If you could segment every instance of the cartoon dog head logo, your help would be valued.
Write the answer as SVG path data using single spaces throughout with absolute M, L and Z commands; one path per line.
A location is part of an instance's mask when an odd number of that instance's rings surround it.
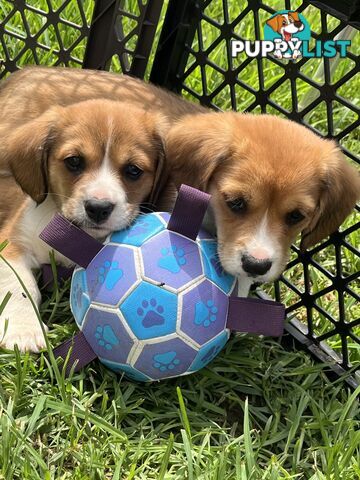
M 269 40 L 275 42 L 280 46 L 280 42 L 292 43 L 292 45 L 297 44 L 298 48 L 290 48 L 284 52 L 284 48 L 276 48 L 273 55 L 279 58 L 291 58 L 295 60 L 302 55 L 301 48 L 302 43 L 305 39 L 307 42 L 310 38 L 310 27 L 303 15 L 295 11 L 288 10 L 284 10 L 276 13 L 267 21 L 264 30 L 264 34 L 265 40 Z

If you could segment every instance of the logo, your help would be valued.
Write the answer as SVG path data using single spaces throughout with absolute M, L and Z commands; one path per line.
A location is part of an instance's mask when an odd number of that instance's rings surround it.
M 351 44 L 350 40 L 316 40 L 314 49 L 310 49 L 309 44 L 311 36 L 311 30 L 308 22 L 302 14 L 291 10 L 281 10 L 272 15 L 266 22 L 264 28 L 264 40 L 258 40 L 254 41 L 246 40 L 231 40 L 231 47 L 232 57 L 235 58 L 238 54 L 243 52 L 250 57 L 260 57 L 265 58 L 270 54 L 279 59 L 286 59 L 294 61 L 303 57 L 312 58 L 319 58 L 324 57 L 333 58 L 339 53 L 341 58 L 346 57 L 347 49 Z

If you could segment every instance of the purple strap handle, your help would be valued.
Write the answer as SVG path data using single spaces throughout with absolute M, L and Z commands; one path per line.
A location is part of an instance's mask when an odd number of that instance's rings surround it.
M 86 339 L 83 333 L 80 331 L 71 338 L 67 340 L 61 344 L 57 347 L 53 349 L 53 353 L 55 358 L 62 358 L 65 362 L 65 360 L 69 354 L 69 358 L 65 368 L 65 372 L 67 377 L 73 367 L 75 373 L 77 372 L 97 358 L 97 356 Z
M 280 336 L 283 332 L 285 317 L 285 309 L 283 305 L 277 302 L 248 298 L 242 298 L 230 297 L 229 304 L 227 326 L 231 330 L 268 336 Z M 54 218 L 40 234 L 41 239 L 79 265 L 85 268 L 104 246 L 60 215 L 56 214 Z M 200 228 L 210 199 L 210 195 L 188 186 L 182 185 L 172 214 L 169 220 L 167 228 L 195 240 Z M 73 337 L 54 349 L 54 356 L 65 359 L 71 349 L 68 363 L 66 367 L 66 375 L 74 367 L 75 372 L 79 370 L 97 357 L 82 332 L 78 332 Z
M 52 269 L 51 264 L 42 264 L 42 283 L 45 287 L 49 288 L 53 287 L 54 282 L 54 278 Z M 57 277 L 58 282 L 64 281 L 71 278 L 74 268 L 69 268 L 57 265 L 56 269 Z
M 201 227 L 211 196 L 208 194 L 186 185 L 181 185 L 175 205 L 167 226 L 168 230 L 177 232 L 193 240 L 195 240 Z
M 227 328 L 233 331 L 248 333 L 273 337 L 277 337 L 282 335 L 284 329 L 285 317 L 285 306 L 278 302 L 267 300 L 252 298 L 244 298 L 230 297 L 227 322 Z
M 57 213 L 47 226 L 44 229 L 39 236 L 42 240 L 81 267 L 86 268 L 91 261 L 100 251 L 103 247 L 103 244 L 99 242 L 82 230 L 73 224 L 63 216 Z

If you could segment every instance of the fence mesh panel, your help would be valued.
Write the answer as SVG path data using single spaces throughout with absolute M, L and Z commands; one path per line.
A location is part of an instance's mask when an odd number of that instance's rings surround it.
M 82 65 L 93 11 L 94 4 L 93 0 L 62 0 L 45 0 L 38 2 L 21 0 L 13 1 L 4 0 L 0 2 L 0 78 L 17 69 L 19 65 L 32 64 L 58 65 L 75 67 Z

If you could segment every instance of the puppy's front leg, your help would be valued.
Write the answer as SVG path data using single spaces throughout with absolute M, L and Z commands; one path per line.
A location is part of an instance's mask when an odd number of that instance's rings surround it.
M 45 341 L 39 321 L 31 302 L 14 273 L 4 261 L 0 258 L 0 304 L 8 291 L 12 293 L 11 297 L 0 316 L 0 345 L 9 349 L 13 349 L 16 343 L 20 351 L 27 351 L 37 352 L 46 346 Z M 30 262 L 22 255 L 6 259 L 15 270 L 23 282 L 36 305 L 40 304 L 41 296 L 34 276 L 31 270 Z

